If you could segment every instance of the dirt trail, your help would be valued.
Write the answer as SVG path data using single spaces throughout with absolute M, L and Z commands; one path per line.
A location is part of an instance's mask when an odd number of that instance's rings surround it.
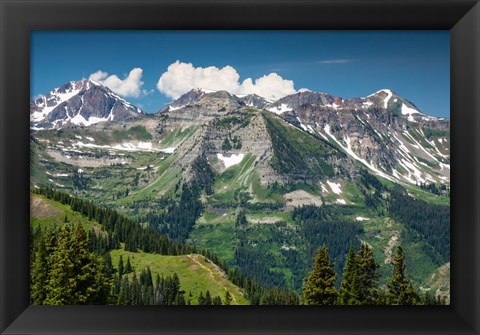
M 223 288 L 227 291 L 228 291 L 228 288 L 225 286 L 214 277 L 214 274 L 212 270 L 205 266 L 200 262 L 191 254 L 187 255 L 187 257 L 193 262 L 208 271 L 212 279 L 213 279 Z M 234 294 L 231 294 L 232 299 L 235 304 L 238 305 L 239 305 L 238 301 L 236 299 Z M 223 271 L 217 269 L 219 273 L 219 274 L 223 276 Z
M 391 263 L 393 259 L 393 249 L 399 244 L 400 232 L 399 230 L 395 230 L 394 229 L 393 234 L 388 242 L 388 243 L 384 250 L 384 253 L 386 257 L 384 261 L 385 264 L 391 264 Z

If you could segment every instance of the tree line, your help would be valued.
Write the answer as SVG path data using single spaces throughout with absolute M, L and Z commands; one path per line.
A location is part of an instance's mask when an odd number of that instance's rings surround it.
M 39 188 L 31 191 L 66 205 L 88 218 L 96 221 L 102 225 L 102 232 L 98 233 L 91 231 L 78 240 L 71 238 L 69 242 L 63 242 L 65 249 L 70 243 L 72 248 L 78 244 L 86 258 L 86 268 L 92 269 L 91 276 L 96 272 L 103 274 L 99 278 L 104 281 L 106 286 L 100 286 L 104 291 L 102 297 L 84 299 L 84 303 L 106 304 L 117 303 L 119 299 L 105 293 L 115 287 L 114 291 L 119 293 L 124 286 L 124 292 L 130 292 L 130 298 L 121 301 L 142 303 L 150 301 L 131 297 L 134 292 L 141 292 L 142 282 L 138 279 L 136 284 L 132 284 L 133 278 L 125 279 L 119 279 L 111 263 L 110 250 L 120 249 L 120 243 L 124 243 L 125 250 L 135 252 L 142 250 L 148 253 L 154 253 L 166 255 L 181 255 L 198 252 L 225 271 L 229 280 L 240 288 L 244 289 L 246 298 L 254 305 L 263 304 L 298 304 L 299 300 L 297 295 L 293 292 L 279 288 L 266 288 L 257 279 L 246 276 L 236 268 L 231 268 L 215 254 L 207 250 L 198 251 L 194 247 L 175 242 L 147 226 L 143 226 L 119 214 L 114 209 L 98 207 L 89 201 L 73 197 L 66 193 L 48 188 Z M 54 262 L 46 259 L 54 254 L 60 259 L 69 255 L 73 257 L 80 250 L 59 256 L 54 252 L 58 246 L 51 247 L 43 240 L 57 241 L 57 235 L 61 233 L 67 236 L 74 235 L 78 238 L 82 235 L 79 231 L 84 229 L 80 226 L 73 228 L 65 216 L 65 224 L 55 229 L 51 228 L 37 229 L 32 232 L 32 280 L 37 286 L 32 285 L 32 302 L 36 304 L 45 303 L 45 292 L 37 288 L 46 286 L 47 274 L 51 272 L 50 265 Z M 78 271 L 72 273 L 71 281 L 76 281 L 75 276 L 82 277 Z M 42 292 L 40 298 L 34 299 L 34 291 Z M 57 304 L 65 304 L 65 299 L 56 299 Z M 79 300 L 69 300 L 71 304 L 80 304 Z M 38 274 L 34 273 L 33 268 L 38 269 Z M 36 247 L 40 246 L 47 248 L 41 250 Z M 60 275 L 66 275 L 58 269 Z M 55 304 L 50 299 L 49 304 Z
M 63 192 L 49 188 L 41 188 L 33 190 L 33 192 L 63 204 L 70 206 L 72 210 L 78 212 L 86 217 L 90 220 L 94 220 L 99 223 L 112 241 L 111 245 L 118 245 L 118 242 L 125 243 L 125 250 L 135 252 L 140 249 L 147 253 L 156 253 L 164 255 L 181 255 L 194 252 L 196 248 L 177 242 L 173 241 L 167 237 L 151 229 L 147 229 L 136 222 L 124 216 L 117 213 L 114 209 L 97 206 L 90 201 L 77 198 Z
M 445 304 L 445 301 L 428 293 L 421 297 L 414 289 L 412 283 L 405 275 L 405 257 L 402 247 L 398 245 L 392 264 L 392 274 L 385 287 L 380 287 L 378 280 L 380 276 L 378 271 L 379 267 L 373 257 L 372 249 L 364 242 L 356 253 L 352 245 L 350 248 L 343 272 L 343 277 L 339 290 L 335 285 L 338 276 L 334 269 L 334 264 L 330 259 L 328 249 L 325 245 L 319 248 L 313 260 L 313 266 L 311 271 L 304 281 L 301 303 L 305 305 L 420 305 Z

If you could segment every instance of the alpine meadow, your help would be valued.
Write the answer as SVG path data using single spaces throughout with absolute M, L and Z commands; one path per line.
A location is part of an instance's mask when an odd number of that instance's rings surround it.
M 114 305 L 441 305 L 450 304 L 450 127 L 448 94 L 441 93 L 448 84 L 448 33 L 381 32 L 79 32 L 33 32 L 32 36 L 32 99 L 30 103 L 31 210 L 30 217 L 31 303 L 39 305 L 109 304 Z M 128 55 L 116 48 L 123 35 L 132 42 Z M 236 41 L 235 45 L 225 45 L 230 37 Z M 64 48 L 51 48 L 59 42 Z

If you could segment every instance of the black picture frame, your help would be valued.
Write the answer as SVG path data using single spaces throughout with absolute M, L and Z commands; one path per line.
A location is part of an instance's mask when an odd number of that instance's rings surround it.
M 0 170 L 0 249 L 0 333 L 5 334 L 233 334 L 241 333 L 264 334 L 480 334 L 480 276 L 479 227 L 480 145 L 480 4 L 474 0 L 388 1 L 362 0 L 317 1 L 303 0 L 254 1 L 132 0 L 116 1 L 36 0 L 0 0 L 1 47 L 0 118 L 1 133 Z M 348 306 L 324 307 L 303 306 L 227 307 L 200 307 L 50 306 L 29 306 L 29 269 L 28 265 L 29 223 L 29 103 L 30 31 L 39 29 L 333 29 L 448 29 L 451 35 L 451 159 L 452 163 L 451 192 L 452 247 L 451 268 L 451 306 L 390 306 L 360 307 Z

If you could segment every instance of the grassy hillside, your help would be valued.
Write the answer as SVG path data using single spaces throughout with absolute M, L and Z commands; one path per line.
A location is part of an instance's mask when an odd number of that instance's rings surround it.
M 138 274 L 143 269 L 149 266 L 154 277 L 158 274 L 168 276 L 178 273 L 181 285 L 180 288 L 186 292 L 186 300 L 191 292 L 192 296 L 191 301 L 193 305 L 198 303 L 198 295 L 202 292 L 209 290 L 212 296 L 219 296 L 223 299 L 226 291 L 230 292 L 232 296 L 232 304 L 245 305 L 250 303 L 244 296 L 243 292 L 240 288 L 230 282 L 222 270 L 203 256 L 198 254 L 193 254 L 177 256 L 169 256 L 140 252 L 129 252 L 124 250 L 122 245 L 122 249 L 114 250 L 111 251 L 112 263 L 116 268 L 121 254 L 125 261 L 129 258 L 134 269 Z M 94 229 L 96 231 L 101 232 L 101 225 L 72 210 L 70 206 L 64 205 L 36 194 L 31 194 L 31 227 L 40 227 L 64 224 L 66 221 L 72 223 L 79 224 L 87 231 Z
M 111 251 L 112 261 L 116 268 L 121 254 L 125 262 L 128 256 L 134 269 L 138 273 L 140 269 L 150 267 L 154 279 L 157 274 L 161 276 L 169 276 L 176 272 L 181 282 L 180 288 L 186 292 L 185 296 L 187 300 L 190 292 L 192 295 L 192 304 L 198 304 L 198 297 L 200 293 L 209 290 L 212 296 L 220 296 L 223 300 L 226 290 L 232 294 L 232 304 L 239 305 L 245 305 L 249 304 L 248 300 L 244 297 L 242 290 L 230 282 L 222 270 L 203 256 L 198 254 L 193 254 L 178 256 L 168 256 L 138 252 L 139 253 L 128 252 L 122 249 Z
M 88 231 L 94 228 L 100 230 L 101 226 L 96 222 L 90 220 L 79 213 L 72 210 L 70 206 L 64 205 L 39 195 L 32 195 L 31 196 L 31 212 L 30 222 L 32 227 L 34 228 L 42 226 L 50 226 L 63 224 L 66 222 L 70 222 L 76 224 L 81 224 L 84 229 Z

